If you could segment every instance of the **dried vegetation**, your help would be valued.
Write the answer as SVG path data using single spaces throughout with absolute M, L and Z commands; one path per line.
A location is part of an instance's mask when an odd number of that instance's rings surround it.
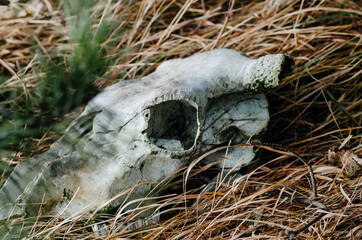
M 160 0 L 118 1 L 95 1 L 92 10 L 93 26 L 89 31 L 95 31 L 106 21 L 112 23 L 113 28 L 102 43 L 108 57 L 112 57 L 114 61 L 108 72 L 94 82 L 97 87 L 102 88 L 118 81 L 142 76 L 154 70 L 157 64 L 167 59 L 186 56 L 216 48 L 229 48 L 242 51 L 252 58 L 274 53 L 287 53 L 296 60 L 296 72 L 282 81 L 279 87 L 267 93 L 270 104 L 271 120 L 264 141 L 284 145 L 284 150 L 271 146 L 263 146 L 255 166 L 250 166 L 243 170 L 243 177 L 232 183 L 220 183 L 214 192 L 203 191 L 205 179 L 212 175 L 212 166 L 181 169 L 170 182 L 167 196 L 160 197 L 156 203 L 127 216 L 118 211 L 113 214 L 94 214 L 92 219 L 87 221 L 76 219 L 39 218 L 29 224 L 20 219 L 8 221 L 1 230 L 5 237 L 14 234 L 31 239 L 123 239 L 280 239 L 288 231 L 294 231 L 312 223 L 294 239 L 362 239 L 362 161 L 361 124 L 362 120 L 361 75 L 362 12 L 358 1 L 331 0 L 319 1 L 289 0 L 240 1 L 232 0 L 170 1 Z M 63 11 L 63 1 L 41 0 L 24 3 L 15 0 L 8 6 L 0 7 L 0 94 L 4 103 L 10 89 L 16 89 L 18 102 L 25 101 L 37 87 L 37 75 L 43 74 L 38 55 L 50 57 L 66 55 L 71 47 L 67 27 L 67 16 Z M 155 207 L 160 209 L 161 221 L 145 227 L 130 229 L 133 217 L 141 212 Z M 289 149 L 297 153 L 311 164 L 316 178 L 319 205 L 305 203 L 312 195 L 312 183 L 307 169 Z M 40 138 L 27 140 L 35 151 L 44 151 L 58 136 L 47 133 Z M 32 155 L 23 153 L 23 140 L 12 156 L 1 158 L 5 162 L 14 165 Z M 326 213 L 313 224 L 313 219 L 322 213 Z M 2 114 L 12 109 L 4 108 Z M 321 204 L 329 209 L 321 209 Z M 41 52 L 31 50 L 35 47 Z

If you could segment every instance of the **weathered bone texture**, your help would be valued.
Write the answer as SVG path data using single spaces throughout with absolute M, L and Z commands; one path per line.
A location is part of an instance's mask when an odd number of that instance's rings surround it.
M 244 142 L 252 137 L 258 137 L 266 127 L 269 119 L 267 100 L 262 92 L 278 85 L 279 80 L 293 70 L 294 64 L 291 58 L 283 54 L 268 55 L 255 60 L 251 59 L 239 52 L 225 49 L 221 49 L 199 54 L 183 59 L 170 60 L 161 64 L 154 73 L 142 78 L 119 82 L 107 88 L 90 101 L 83 113 L 70 124 L 64 136 L 60 139 L 46 152 L 16 167 L 0 191 L 0 219 L 22 214 L 38 214 L 40 204 L 42 214 L 57 214 L 62 218 L 91 211 L 97 204 L 143 182 L 128 195 L 127 201 L 144 197 L 154 188 L 155 184 L 144 182 L 158 182 L 187 164 L 191 160 L 215 147 L 228 144 L 230 139 L 235 143 Z M 220 166 L 237 169 L 242 165 L 250 162 L 254 156 L 253 147 L 229 148 L 228 156 Z M 220 160 L 224 153 L 218 153 L 209 157 L 205 162 Z M 117 206 L 123 203 L 127 196 L 116 198 L 112 205 Z

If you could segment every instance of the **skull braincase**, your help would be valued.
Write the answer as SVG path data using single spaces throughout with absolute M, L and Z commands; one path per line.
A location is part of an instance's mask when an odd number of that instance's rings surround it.
M 64 136 L 55 143 L 49 151 L 33 158 L 28 162 L 17 166 L 0 191 L 0 220 L 17 214 L 38 212 L 36 205 L 42 204 L 42 212 L 49 214 L 61 213 L 63 217 L 84 212 L 93 208 L 101 202 L 131 188 L 137 183 L 158 182 L 187 164 L 192 159 L 217 146 L 228 144 L 230 139 L 237 143 L 245 141 L 258 135 L 266 128 L 269 118 L 267 101 L 262 91 L 277 86 L 280 79 L 293 69 L 293 60 L 286 55 L 278 54 L 265 56 L 255 60 L 249 58 L 239 52 L 225 49 L 219 49 L 182 59 L 169 60 L 161 64 L 154 73 L 142 78 L 119 82 L 107 88 L 92 100 L 81 115 L 70 124 Z M 231 148 L 223 166 L 236 169 L 252 160 L 254 152 L 251 146 L 243 148 Z M 128 196 L 128 200 L 145 197 L 156 184 L 141 184 Z M 215 161 L 226 152 L 216 153 L 205 159 L 204 163 Z M 111 204 L 118 205 L 122 203 L 126 196 L 115 199 Z

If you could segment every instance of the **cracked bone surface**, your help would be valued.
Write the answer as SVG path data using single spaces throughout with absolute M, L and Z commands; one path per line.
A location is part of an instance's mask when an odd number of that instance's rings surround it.
M 197 157 L 213 148 L 228 144 L 232 138 L 235 143 L 244 142 L 261 134 L 266 127 L 269 119 L 267 100 L 262 92 L 278 85 L 279 80 L 287 75 L 293 70 L 294 62 L 289 56 L 280 54 L 268 55 L 255 60 L 250 58 L 239 52 L 225 49 L 218 49 L 182 59 L 169 60 L 161 64 L 154 73 L 142 78 L 119 82 L 105 89 L 93 99 L 89 103 L 82 114 L 70 124 L 64 136 L 54 143 L 50 150 L 17 166 L 0 190 L 0 219 L 5 219 L 15 215 L 26 214 L 30 216 L 38 213 L 40 207 L 42 214 L 64 217 L 68 217 L 84 213 L 95 208 L 98 204 L 138 184 L 130 193 L 117 198 L 110 204 L 118 206 L 126 201 L 146 197 L 156 184 Z M 235 148 L 229 148 L 228 154 L 221 166 L 237 169 L 241 166 L 250 162 L 255 155 L 252 147 Z M 205 162 L 218 161 L 225 152 L 212 154 Z

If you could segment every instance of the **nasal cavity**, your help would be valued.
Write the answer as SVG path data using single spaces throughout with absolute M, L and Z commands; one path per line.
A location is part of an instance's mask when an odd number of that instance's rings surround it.
M 281 70 L 278 77 L 279 79 L 280 80 L 281 80 L 286 77 L 292 74 L 294 70 L 295 66 L 294 60 L 289 56 L 284 54 L 283 59 L 281 66 Z
M 194 145 L 198 127 L 197 122 L 197 109 L 185 101 L 177 101 L 173 100 L 171 101 L 164 102 L 150 108 L 150 113 L 147 131 L 146 129 L 148 139 L 158 147 L 171 151 L 182 151 L 190 149 Z

